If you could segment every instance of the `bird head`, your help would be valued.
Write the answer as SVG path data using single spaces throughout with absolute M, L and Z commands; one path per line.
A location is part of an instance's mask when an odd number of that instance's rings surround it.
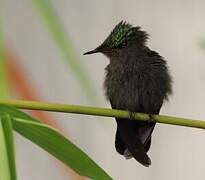
M 109 54 L 110 54 L 117 51 L 123 51 L 123 50 L 137 45 L 138 46 L 143 46 L 148 38 L 148 36 L 146 32 L 141 30 L 142 29 L 138 26 L 134 27 L 128 23 L 121 21 L 121 22 L 117 24 L 113 30 L 105 40 L 102 44 L 93 50 L 85 53 L 83 54 L 86 55 L 95 53 L 99 53 L 99 52 L 109 56 Z

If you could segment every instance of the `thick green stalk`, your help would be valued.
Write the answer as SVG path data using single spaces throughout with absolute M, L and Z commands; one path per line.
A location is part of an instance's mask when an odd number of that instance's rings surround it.
M 0 154 L 1 152 L 0 161 L 0 179 L 11 180 L 10 165 L 9 166 L 8 153 L 6 143 L 6 139 L 4 130 L 1 118 L 0 116 L 0 142 L 1 140 L 0 147 Z
M 9 100 L 0 100 L 0 105 L 6 105 L 13 106 L 17 108 L 33 110 L 39 110 L 48 111 L 61 112 L 68 113 L 83 114 L 101 116 L 125 118 L 129 119 L 130 118 L 129 113 L 128 111 L 112 109 L 104 108 L 99 108 L 86 106 L 70 105 L 61 104 L 53 103 L 36 102 L 32 101 Z M 205 121 L 197 120 L 182 118 L 168 116 L 160 115 L 154 115 L 152 121 L 154 122 L 167 124 L 183 126 L 191 127 L 196 128 L 205 128 Z M 134 113 L 133 118 L 135 119 L 133 120 L 145 121 L 149 121 L 150 119 L 148 114 L 140 113 Z
M 16 180 L 17 178 L 16 174 L 15 161 L 15 151 L 13 135 L 12 122 L 10 116 L 7 114 L 3 115 L 5 116 L 0 117 L 0 138 L 1 142 L 0 147 L 1 156 L 0 161 L 1 161 L 0 166 L 0 179 L 5 180 Z

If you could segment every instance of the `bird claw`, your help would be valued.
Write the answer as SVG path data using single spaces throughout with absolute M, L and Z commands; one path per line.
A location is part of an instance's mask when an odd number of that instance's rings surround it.
M 155 122 L 154 115 L 153 114 L 149 114 L 149 116 L 148 123 L 152 123 Z
M 129 111 L 128 110 L 129 116 L 130 121 L 131 120 L 135 120 L 135 116 L 133 115 L 136 113 Z

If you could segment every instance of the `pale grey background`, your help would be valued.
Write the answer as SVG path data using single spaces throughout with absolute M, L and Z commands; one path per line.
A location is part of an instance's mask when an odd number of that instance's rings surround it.
M 109 103 L 104 98 L 102 87 L 104 75 L 104 68 L 108 62 L 107 58 L 98 54 L 92 56 L 82 57 L 83 52 L 90 50 L 100 44 L 119 20 L 126 20 L 135 25 L 139 25 L 151 35 L 148 45 L 153 49 L 158 51 L 168 62 L 174 81 L 173 89 L 174 93 L 169 102 L 164 105 L 161 111 L 162 114 L 200 119 L 205 119 L 205 50 L 199 46 L 199 41 L 205 37 L 204 9 L 205 1 L 201 0 L 194 1 L 188 0 L 157 0 L 153 1 L 143 0 L 106 0 L 102 1 L 58 0 L 51 0 L 63 23 L 65 30 L 72 39 L 79 55 L 91 75 L 99 94 L 101 101 L 100 106 L 109 107 Z M 113 119 L 75 115 L 54 114 L 68 133 L 71 140 L 85 151 L 115 179 L 120 180 L 131 179 L 154 180 L 183 180 L 204 179 L 205 143 L 205 132 L 201 130 L 158 124 L 154 132 L 152 146 L 149 153 L 153 162 L 151 168 L 144 168 L 134 160 L 127 161 L 116 153 L 114 147 L 114 138 L 115 124 Z M 31 1 L 23 0 L 1 0 L 0 13 L 3 19 L 3 27 L 8 41 L 21 58 L 21 63 L 26 70 L 30 80 L 37 86 L 44 100 L 72 104 L 79 104 L 90 105 L 86 100 L 84 92 L 74 78 L 65 65 L 61 55 L 47 32 L 47 29 L 39 19 L 39 13 L 31 5 Z M 68 178 L 59 169 L 51 157 L 39 148 L 21 137 L 16 135 L 18 175 L 20 180 L 64 180 Z

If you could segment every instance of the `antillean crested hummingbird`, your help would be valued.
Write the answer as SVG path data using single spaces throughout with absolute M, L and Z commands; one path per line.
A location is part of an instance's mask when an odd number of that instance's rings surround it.
M 158 53 L 149 49 L 146 44 L 149 35 L 138 26 L 134 27 L 128 23 L 122 21 L 117 24 L 113 30 L 103 43 L 94 50 L 84 53 L 86 55 L 96 53 L 102 53 L 109 58 L 110 62 L 105 69 L 106 73 L 104 84 L 107 99 L 110 101 L 112 108 L 117 109 L 127 110 L 131 113 L 136 112 L 140 112 L 149 114 L 151 119 L 153 114 L 159 114 L 160 109 L 164 101 L 168 99 L 168 95 L 171 94 L 171 82 L 172 82 L 166 62 Z M 144 166 L 148 166 L 152 163 L 147 153 L 151 144 L 151 136 L 156 123 L 150 120 L 150 122 L 135 121 L 131 119 L 124 119 L 116 118 L 117 126 L 115 141 L 115 146 L 116 150 L 119 154 L 124 155 L 126 159 L 133 157 Z

